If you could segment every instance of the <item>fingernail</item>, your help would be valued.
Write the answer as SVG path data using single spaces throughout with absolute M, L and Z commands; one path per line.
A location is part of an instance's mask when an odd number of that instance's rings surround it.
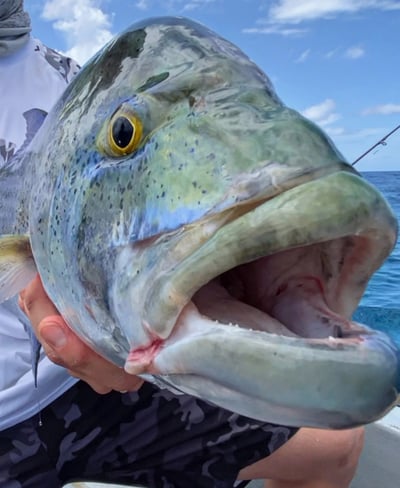
M 41 329 L 40 332 L 42 339 L 55 349 L 60 348 L 66 345 L 67 339 L 65 334 L 62 328 L 57 325 L 47 325 Z

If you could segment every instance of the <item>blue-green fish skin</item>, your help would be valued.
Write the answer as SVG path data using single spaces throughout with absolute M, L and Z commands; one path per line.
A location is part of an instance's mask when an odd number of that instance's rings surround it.
M 160 18 L 139 22 L 115 38 L 84 66 L 46 120 L 15 172 L 21 181 L 14 207 L 0 222 L 1 234 L 29 234 L 33 257 L 47 292 L 71 327 L 102 356 L 147 378 L 263 420 L 326 427 L 345 427 L 373 421 L 396 401 L 399 364 L 396 348 L 384 337 L 357 328 L 366 349 L 357 342 L 343 345 L 339 337 L 319 343 L 296 337 L 268 340 L 268 334 L 215 324 L 215 317 L 203 343 L 202 331 L 192 332 L 192 297 L 208 282 L 236 267 L 268 255 L 308 246 L 320 255 L 316 282 L 326 278 L 324 296 L 334 309 L 349 318 L 356 307 L 367 282 L 392 249 L 398 232 L 395 218 L 383 197 L 360 177 L 318 127 L 280 102 L 267 76 L 236 47 L 198 23 L 179 18 Z M 282 364 L 282 355 L 292 350 L 297 359 L 320 371 L 317 396 L 307 394 L 316 386 L 310 378 L 297 378 L 297 366 L 284 373 L 273 359 L 275 349 Z M 352 248 L 367 250 L 350 279 L 330 256 L 336 255 L 348 270 Z M 348 371 L 349 389 L 342 396 L 339 383 L 332 392 L 323 384 Z M 271 402 L 268 383 L 272 368 L 275 372 L 274 387 L 280 394 Z M 173 349 L 188 345 L 181 364 Z M 228 363 L 229 355 L 237 360 L 236 380 Z M 285 284 L 276 285 L 275 296 L 286 292 Z M 365 386 L 372 377 L 376 386 L 367 393 Z M 201 366 L 208 364 L 218 373 L 216 377 Z M 293 268 L 306 260 L 295 255 Z M 355 357 L 363 367 L 349 367 Z M 122 152 L 111 140 L 118 135 Z M 251 392 L 241 387 L 247 377 Z M 200 313 L 200 331 L 207 322 Z M 283 389 L 286 381 L 290 386 L 290 394 Z M 175 333 L 181 323 L 183 334 Z M 313 267 L 309 264 L 301 276 Z

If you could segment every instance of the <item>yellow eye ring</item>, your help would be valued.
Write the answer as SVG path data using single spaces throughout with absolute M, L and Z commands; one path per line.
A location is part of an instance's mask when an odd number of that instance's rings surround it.
M 123 113 L 117 112 L 112 118 L 108 127 L 108 145 L 113 155 L 117 156 L 121 156 L 129 154 L 137 148 L 142 136 L 142 132 L 143 130 L 141 121 L 135 115 L 128 113 Z

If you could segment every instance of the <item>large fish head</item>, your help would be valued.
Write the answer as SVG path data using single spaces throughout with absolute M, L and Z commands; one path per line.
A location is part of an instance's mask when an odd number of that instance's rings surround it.
M 101 354 L 133 373 L 256 418 L 289 424 L 341 427 L 369 422 L 385 412 L 397 398 L 398 352 L 387 337 L 350 321 L 370 277 L 388 255 L 396 240 L 396 221 L 384 198 L 352 169 L 322 130 L 279 101 L 268 78 L 236 47 L 204 27 L 186 19 L 162 18 L 138 23 L 113 40 L 81 70 L 43 126 L 34 149 L 39 161 L 30 208 L 30 227 L 34 255 L 46 289 L 72 328 Z

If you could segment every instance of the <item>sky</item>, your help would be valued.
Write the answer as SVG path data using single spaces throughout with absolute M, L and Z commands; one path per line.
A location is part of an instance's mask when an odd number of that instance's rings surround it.
M 172 15 L 189 17 L 206 25 L 241 48 L 269 77 L 283 102 L 314 121 L 325 130 L 348 161 L 352 162 L 400 124 L 400 0 L 78 0 L 25 0 L 25 7 L 32 19 L 33 34 L 49 46 L 73 57 L 83 63 L 113 36 L 135 22 L 150 17 Z M 400 170 L 400 129 L 386 140 L 386 145 L 380 145 L 355 165 L 359 171 Z

